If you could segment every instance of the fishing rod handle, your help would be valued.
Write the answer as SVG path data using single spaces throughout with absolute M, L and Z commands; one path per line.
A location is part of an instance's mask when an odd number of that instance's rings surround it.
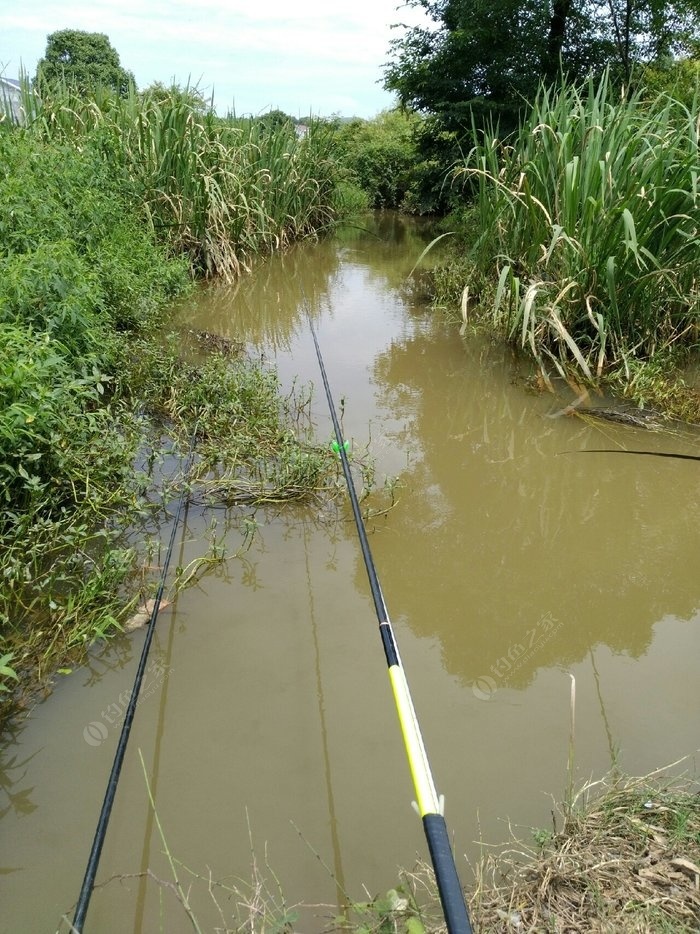
M 464 895 L 457 872 L 444 817 L 439 814 L 424 814 L 422 821 L 435 873 L 441 903 L 449 934 L 473 934 Z

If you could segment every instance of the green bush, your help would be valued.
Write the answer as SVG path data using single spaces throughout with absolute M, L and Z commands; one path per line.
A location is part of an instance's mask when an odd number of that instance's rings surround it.
M 47 333 L 38 334 L 29 327 L 4 324 L 0 326 L 0 397 L 4 401 L 0 416 L 0 483 L 5 504 L 15 510 L 27 508 L 30 499 L 43 495 L 51 488 L 52 495 L 60 481 L 62 456 L 71 440 L 82 408 L 95 402 L 97 380 L 79 380 L 73 376 L 69 352 Z
M 246 132 L 191 110 L 183 97 L 161 101 L 81 98 L 64 89 L 67 96 L 39 106 L 28 129 L 0 130 L 0 581 L 0 691 L 38 671 L 50 671 L 77 647 L 78 652 L 124 620 L 133 591 L 134 551 L 125 544 L 125 531 L 161 509 L 154 478 L 136 467 L 139 450 L 149 470 L 160 455 L 162 429 L 170 432 L 173 457 L 197 425 L 200 477 L 193 478 L 211 497 L 239 502 L 282 501 L 320 491 L 335 459 L 299 438 L 301 411 L 289 400 L 280 400 L 278 381 L 261 369 L 221 357 L 199 367 L 183 361 L 181 348 L 162 341 L 163 304 L 191 285 L 190 269 L 212 274 L 236 271 L 252 253 L 274 249 L 297 237 L 312 235 L 335 217 L 335 172 L 328 126 L 299 142 L 290 126 L 273 132 L 250 126 Z M 148 450 L 152 432 L 157 449 Z
M 339 159 L 348 172 L 350 181 L 366 193 L 372 208 L 397 208 L 401 206 L 414 181 L 416 160 L 415 133 L 421 121 L 420 117 L 397 110 L 382 112 L 372 120 L 356 120 L 337 126 L 336 141 Z
M 0 282 L 0 321 L 21 319 L 49 330 L 79 353 L 100 342 L 98 334 L 101 327 L 135 327 L 144 322 L 155 307 L 188 285 L 187 260 L 171 261 L 157 244 L 141 204 L 137 201 L 134 183 L 102 161 L 99 133 L 79 147 L 64 141 L 42 142 L 31 135 L 17 132 L 0 134 L 0 267 L 7 282 Z
M 100 343 L 97 310 L 100 291 L 93 271 L 68 239 L 39 244 L 33 251 L 9 256 L 0 262 L 0 323 L 29 326 L 61 344 L 71 365 L 71 358 L 84 357 L 95 352 Z
M 125 328 L 144 329 L 158 305 L 190 284 L 186 262 L 168 259 L 156 241 L 130 183 L 104 165 L 97 142 L 90 138 L 79 148 L 64 142 L 40 141 L 31 131 L 0 131 L 0 502 L 0 640 L 23 681 L 28 668 L 55 654 L 61 657 L 72 644 L 85 644 L 112 625 L 124 599 L 119 590 L 132 570 L 132 551 L 117 544 L 119 526 L 133 521 L 144 507 L 133 462 L 141 433 L 126 405 L 109 402 L 123 375 Z

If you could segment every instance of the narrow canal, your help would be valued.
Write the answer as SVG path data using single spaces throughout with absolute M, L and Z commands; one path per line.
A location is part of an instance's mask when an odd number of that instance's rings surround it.
M 696 434 L 655 432 L 557 415 L 567 400 L 530 391 L 511 353 L 458 331 L 414 300 L 406 277 L 429 235 L 422 227 L 389 215 L 328 243 L 302 246 L 268 261 L 232 288 L 207 289 L 177 315 L 179 325 L 246 341 L 250 353 L 277 367 L 282 385 L 315 383 L 312 411 L 320 439 L 332 435 L 304 307 L 313 313 L 336 403 L 354 454 L 373 461 L 377 488 L 388 478 L 398 500 L 391 510 L 368 521 L 370 542 L 396 634 L 465 885 L 481 845 L 507 841 L 510 827 L 531 840 L 531 828 L 551 828 L 552 797 L 561 800 L 567 785 L 570 683 L 576 678 L 575 784 L 603 775 L 613 765 L 640 775 L 689 755 L 682 769 L 693 770 L 698 742 L 696 698 L 700 672 L 700 578 L 698 571 L 700 465 L 691 461 L 576 453 L 587 448 L 631 448 L 700 453 Z M 215 931 L 245 916 L 254 863 L 267 885 L 261 895 L 300 914 L 297 930 L 322 931 L 344 897 L 361 902 L 396 885 L 399 866 L 411 868 L 426 849 L 420 822 L 410 807 L 412 791 L 362 559 L 349 514 L 320 505 L 243 514 L 260 526 L 252 548 L 183 592 L 161 616 L 98 877 L 85 929 L 103 934 L 193 930 L 172 890 L 145 875 L 173 878 L 148 801 L 146 771 L 169 852 L 203 931 Z M 70 930 L 61 920 L 77 897 L 144 632 L 136 632 L 95 650 L 87 667 L 67 678 L 15 729 L 2 751 L 0 930 L 4 934 Z M 211 514 L 190 506 L 176 561 L 183 566 L 199 553 Z M 215 514 L 231 552 L 241 546 L 240 519 Z

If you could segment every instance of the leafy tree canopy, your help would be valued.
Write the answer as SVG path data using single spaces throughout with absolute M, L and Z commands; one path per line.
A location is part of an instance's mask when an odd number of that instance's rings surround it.
M 289 123 L 296 126 L 297 120 L 280 109 L 272 109 L 257 118 L 258 121 L 267 125 L 269 129 L 274 130 L 279 128 Z
M 406 0 L 411 7 L 422 8 L 433 23 L 426 27 L 413 27 L 392 43 L 392 61 L 386 66 L 385 87 L 398 93 L 401 103 L 421 111 L 440 114 L 446 124 L 468 124 L 472 110 L 484 110 L 514 117 L 524 101 L 531 101 L 541 80 L 554 81 L 562 70 L 575 81 L 610 64 L 624 80 L 629 80 L 634 64 L 657 63 L 690 50 L 700 34 L 699 24 L 700 0 L 680 0 L 670 3 L 659 0 Z
M 371 206 L 376 208 L 389 207 L 417 208 L 412 199 L 406 204 L 406 197 L 416 177 L 418 160 L 415 139 L 415 135 L 423 121 L 418 115 L 398 110 L 382 111 L 372 120 L 354 119 L 348 122 L 337 124 L 335 136 L 338 155 L 342 164 L 349 170 L 352 180 L 367 194 Z
M 51 83 L 62 79 L 84 91 L 100 86 L 111 88 L 123 97 L 128 91 L 130 83 L 134 83 L 133 75 L 122 68 L 118 54 L 105 34 L 84 32 L 79 30 L 61 30 L 48 35 L 45 57 L 40 60 L 37 67 L 37 82 L 46 82 Z

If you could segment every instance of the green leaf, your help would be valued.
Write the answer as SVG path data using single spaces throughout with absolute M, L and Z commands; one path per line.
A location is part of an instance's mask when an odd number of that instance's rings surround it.
M 17 675 L 13 668 L 10 667 L 8 663 L 12 660 L 14 653 L 8 653 L 0 657 L 0 676 L 13 678 L 15 680 L 19 680 Z
M 425 928 L 421 920 L 414 916 L 412 916 L 407 919 L 406 926 L 406 934 L 425 934 Z

